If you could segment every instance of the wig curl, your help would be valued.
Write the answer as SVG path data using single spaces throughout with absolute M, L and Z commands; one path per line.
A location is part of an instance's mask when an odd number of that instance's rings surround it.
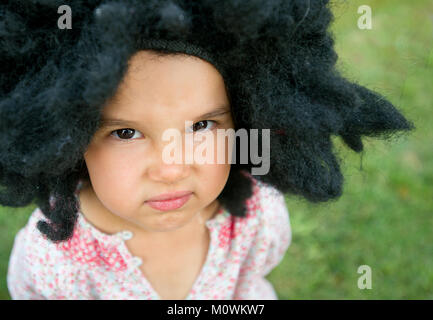
M 332 33 L 328 29 L 333 19 L 329 0 L 202 0 L 198 1 L 180 0 L 68 0 L 72 13 L 72 29 L 57 28 L 58 10 L 64 0 L 13 0 L 0 5 L 0 204 L 15 207 L 25 206 L 35 201 L 49 221 L 39 221 L 38 229 L 53 242 L 64 241 L 71 237 L 77 218 L 78 202 L 74 195 L 78 182 L 89 177 L 83 155 L 99 125 L 103 106 L 114 94 L 126 72 L 129 58 L 139 49 L 140 39 L 177 40 L 193 44 L 211 53 L 219 61 L 218 70 L 222 73 L 231 105 L 235 129 L 271 129 L 271 143 L 270 168 L 268 174 L 256 178 L 277 188 L 282 192 L 300 196 L 312 202 L 322 202 L 338 198 L 342 192 L 343 179 L 338 160 L 333 151 L 332 136 L 340 136 L 348 147 L 357 152 L 363 151 L 362 136 L 388 138 L 400 131 L 414 130 L 414 125 L 381 95 L 342 77 L 336 69 L 337 56 Z M 232 164 L 228 181 L 218 199 L 233 216 L 245 216 L 245 200 L 252 195 L 252 183 L 243 170 L 249 171 L 254 164 Z M 162 50 L 154 51 L 160 55 L 181 54 Z M 50 197 L 56 198 L 55 205 L 50 205 Z

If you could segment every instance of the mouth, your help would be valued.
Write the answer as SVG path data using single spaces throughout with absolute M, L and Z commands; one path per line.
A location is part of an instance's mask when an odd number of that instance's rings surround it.
M 167 211 L 174 210 L 180 208 L 191 198 L 192 192 L 180 192 L 168 194 L 164 194 L 150 199 L 144 202 L 154 209 L 161 211 Z

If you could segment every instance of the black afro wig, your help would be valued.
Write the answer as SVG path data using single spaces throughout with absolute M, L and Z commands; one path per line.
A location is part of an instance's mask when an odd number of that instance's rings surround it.
M 89 176 L 82 156 L 99 126 L 102 107 L 112 97 L 126 72 L 129 58 L 140 49 L 143 39 L 160 39 L 187 42 L 213 55 L 224 80 L 232 109 L 235 129 L 271 129 L 271 158 L 269 174 L 255 177 L 283 192 L 301 196 L 312 202 L 322 202 L 340 197 L 342 190 L 343 180 L 338 161 L 332 149 L 331 135 L 341 136 L 346 145 L 357 152 L 363 151 L 362 136 L 387 138 L 402 130 L 412 130 L 415 126 L 381 95 L 343 78 L 335 68 L 337 57 L 332 34 L 328 29 L 333 19 L 329 0 L 199 0 L 79 0 L 67 1 L 72 13 L 72 29 L 60 29 L 57 23 L 60 16 L 57 9 L 64 4 L 64 0 L 13 0 L 0 3 L 0 204 L 15 207 L 25 206 L 35 201 L 50 222 L 39 221 L 37 228 L 53 242 L 70 239 L 77 217 L 78 202 L 74 195 L 78 182 Z M 227 184 L 218 199 L 233 216 L 245 216 L 245 199 L 252 195 L 251 181 L 243 171 L 250 171 L 254 164 L 233 164 Z M 165 56 L 178 53 L 161 49 L 155 52 Z M 54 206 L 49 204 L 51 196 L 56 199 Z

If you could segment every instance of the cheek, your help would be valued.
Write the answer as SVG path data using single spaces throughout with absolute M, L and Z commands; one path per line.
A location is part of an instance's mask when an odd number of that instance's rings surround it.
M 216 199 L 222 191 L 227 181 L 231 168 L 230 164 L 201 164 L 203 165 L 198 165 L 197 188 L 201 196 L 208 201 L 212 201 Z
M 209 148 L 213 149 L 213 163 L 195 164 L 197 176 L 195 177 L 197 182 L 197 189 L 203 199 L 214 200 L 220 193 L 223 189 L 227 181 L 230 171 L 231 166 L 229 160 L 229 151 L 231 151 L 233 144 L 228 138 L 218 138 L 217 132 L 210 133 L 207 140 L 203 138 L 200 143 L 203 148 L 207 141 L 213 141 L 212 146 L 208 145 L 205 149 Z M 220 157 L 225 161 L 221 164 L 218 164 L 218 151 L 220 150 L 224 153 L 224 157 Z M 207 156 L 207 150 L 203 154 L 206 159 L 211 160 L 205 156 Z
M 138 167 L 133 165 L 134 161 L 133 156 L 126 156 L 127 152 L 120 150 L 105 150 L 96 147 L 90 148 L 84 156 L 89 173 L 90 179 L 94 190 L 99 199 L 105 204 L 109 206 L 115 206 L 122 203 L 127 199 L 132 199 L 137 192 L 136 188 L 138 184 L 137 180 L 139 176 Z

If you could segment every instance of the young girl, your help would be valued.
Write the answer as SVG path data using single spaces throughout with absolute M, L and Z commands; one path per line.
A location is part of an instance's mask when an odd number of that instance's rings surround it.
M 291 241 L 290 221 L 283 194 L 291 193 L 315 202 L 338 198 L 341 194 L 343 180 L 337 159 L 332 150 L 331 135 L 340 135 L 348 146 L 358 152 L 363 150 L 361 136 L 389 137 L 394 132 L 413 129 L 413 125 L 392 105 L 380 95 L 341 77 L 335 68 L 337 57 L 328 27 L 333 17 L 328 1 L 162 1 L 70 1 L 72 28 L 61 29 L 58 23 L 61 1 L 18 1 L 0 6 L 2 43 L 0 89 L 0 204 L 15 207 L 38 204 L 27 224 L 16 236 L 10 259 L 7 280 L 12 299 L 276 299 L 277 295 L 265 277 L 282 259 Z M 270 128 L 270 169 L 263 175 L 251 175 L 257 161 L 213 163 L 168 163 L 164 157 L 166 145 L 164 134 L 173 129 L 185 136 L 212 140 L 214 155 L 223 150 L 228 153 L 234 145 L 216 139 L 216 130 L 258 130 L 261 139 Z M 262 157 L 269 149 L 265 147 L 261 149 Z

